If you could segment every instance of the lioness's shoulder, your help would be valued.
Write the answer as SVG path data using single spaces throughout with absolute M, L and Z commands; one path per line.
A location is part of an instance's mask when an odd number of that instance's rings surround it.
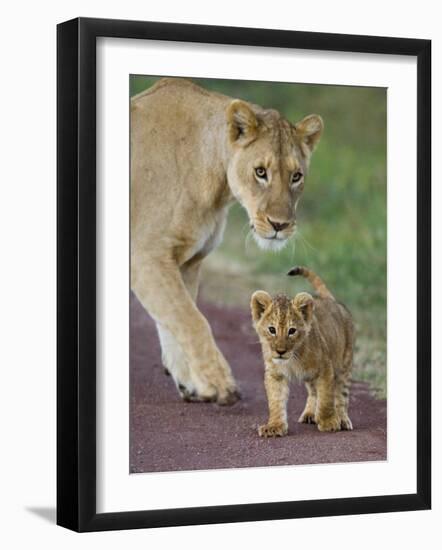
M 166 77 L 161 79 L 149 88 L 132 97 L 131 101 L 133 105 L 149 99 L 149 97 L 156 95 L 179 95 L 181 101 L 195 100 L 197 101 L 203 98 L 207 101 L 211 99 L 215 100 L 223 98 L 228 99 L 233 99 L 216 92 L 212 92 L 201 87 L 190 80 L 183 78 Z

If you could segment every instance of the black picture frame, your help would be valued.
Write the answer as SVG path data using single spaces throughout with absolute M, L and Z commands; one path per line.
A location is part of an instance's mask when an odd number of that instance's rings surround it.
M 404 511 L 430 509 L 431 502 L 431 172 L 431 40 L 330 34 L 291 31 L 99 19 L 79 18 L 59 24 L 57 30 L 57 190 L 57 282 L 57 524 L 79 532 L 184 525 Z M 344 52 L 390 54 L 417 57 L 417 67 L 417 381 L 417 493 L 367 497 L 235 505 L 109 513 L 96 513 L 96 291 L 96 41 L 97 37 L 107 37 L 318 50 Z

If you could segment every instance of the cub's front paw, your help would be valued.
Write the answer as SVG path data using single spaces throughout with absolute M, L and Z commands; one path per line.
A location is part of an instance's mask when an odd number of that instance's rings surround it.
M 299 423 L 314 424 L 315 424 L 315 416 L 313 412 L 309 411 L 304 411 L 301 415 L 298 420 Z
M 327 432 L 340 431 L 341 427 L 341 421 L 339 417 L 335 416 L 332 416 L 327 418 L 318 420 L 318 427 L 319 431 Z
M 260 437 L 281 437 L 287 435 L 288 431 L 288 426 L 284 423 L 279 423 L 269 424 L 271 423 L 260 426 L 258 429 L 258 433 Z

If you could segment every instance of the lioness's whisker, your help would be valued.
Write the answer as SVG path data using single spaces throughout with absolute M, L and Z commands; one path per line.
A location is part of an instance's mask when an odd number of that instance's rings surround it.
M 250 244 L 253 240 L 253 231 L 250 229 L 245 239 L 245 249 L 246 255 L 248 255 L 250 248 Z
M 249 232 L 251 231 L 250 224 L 248 221 L 246 222 L 245 222 L 241 229 L 242 233 Z
M 304 243 L 309 246 L 309 248 L 315 252 L 318 252 L 318 250 L 312 245 L 311 244 L 302 234 L 303 233 L 299 233 L 299 235 L 303 242 Z
M 296 235 L 296 238 L 298 238 L 303 247 L 303 252 L 306 258 L 308 264 L 309 262 L 310 264 L 310 259 L 311 255 L 306 245 L 306 241 L 302 234 L 303 233 L 298 232 Z
M 292 250 L 291 251 L 292 255 L 292 259 L 291 261 L 295 262 L 296 245 L 296 241 L 294 237 L 291 241 L 291 246 Z

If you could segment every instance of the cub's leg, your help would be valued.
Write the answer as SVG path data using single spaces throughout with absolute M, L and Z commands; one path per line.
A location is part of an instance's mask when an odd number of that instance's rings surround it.
M 350 392 L 351 379 L 352 357 L 351 353 L 349 358 L 347 353 L 344 365 L 344 371 L 339 373 L 336 380 L 336 402 L 337 412 L 340 418 L 341 428 L 345 430 L 352 430 L 353 428 L 352 423 L 348 415 L 349 396 Z
M 353 428 L 352 423 L 348 415 L 349 394 L 350 388 L 350 382 L 346 383 L 340 384 L 336 386 L 336 398 L 337 412 L 340 419 L 341 428 L 345 430 L 352 430 Z
M 155 259 L 146 257 L 143 262 L 138 261 L 137 268 L 133 270 L 132 287 L 138 298 L 145 308 L 160 326 L 171 334 L 181 348 L 190 371 L 190 376 L 196 391 L 196 397 L 200 400 L 215 400 L 220 404 L 231 404 L 240 398 L 229 366 L 216 345 L 208 322 L 197 308 L 184 282 L 183 276 L 175 262 L 171 259 Z M 178 371 L 175 378 L 179 381 Z M 176 353 L 171 355 L 176 358 Z
M 315 424 L 315 417 L 317 398 L 317 393 L 315 385 L 311 382 L 307 382 L 305 384 L 308 394 L 304 410 L 298 420 L 299 423 Z
M 335 383 L 333 369 L 331 365 L 328 365 L 324 372 L 319 376 L 316 382 L 317 398 L 316 421 L 319 431 L 339 431 L 341 428 L 341 423 L 335 407 Z
M 285 376 L 273 374 L 266 368 L 264 382 L 267 396 L 269 411 L 269 419 L 267 424 L 262 425 L 258 428 L 258 432 L 261 437 L 285 436 L 288 432 L 287 415 L 287 402 L 289 394 L 289 382 Z

